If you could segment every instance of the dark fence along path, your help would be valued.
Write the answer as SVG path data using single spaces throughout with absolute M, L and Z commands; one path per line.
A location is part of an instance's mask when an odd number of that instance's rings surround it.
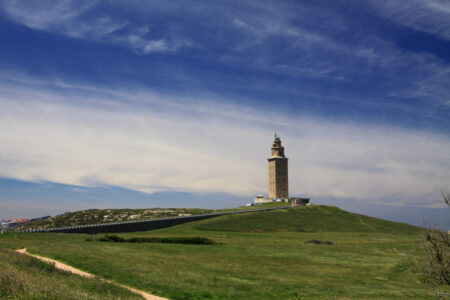
M 247 210 L 231 212 L 226 212 L 210 214 L 183 216 L 147 220 L 113 223 L 99 224 L 95 224 L 78 226 L 57 228 L 35 229 L 24 230 L 19 232 L 35 232 L 42 233 L 48 232 L 71 233 L 85 233 L 89 234 L 104 233 L 117 233 L 126 232 L 145 231 L 169 227 L 195 221 L 221 216 L 226 215 L 244 213 L 248 213 L 266 211 L 291 208 L 291 206 L 285 206 L 281 207 Z

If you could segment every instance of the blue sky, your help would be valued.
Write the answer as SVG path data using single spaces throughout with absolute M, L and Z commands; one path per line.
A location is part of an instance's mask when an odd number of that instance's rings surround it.
M 355 211 L 364 211 L 375 205 L 385 212 L 394 209 L 442 213 L 439 191 L 450 187 L 450 40 L 450 3 L 438 0 L 374 1 L 0 1 L 0 136 L 0 217 L 35 216 L 90 207 L 126 207 L 183 206 L 228 207 L 241 203 L 267 190 L 267 158 L 274 131 L 279 132 L 290 161 L 290 189 L 292 195 L 309 196 L 320 202 L 344 206 Z M 395 218 L 403 220 L 400 212 Z

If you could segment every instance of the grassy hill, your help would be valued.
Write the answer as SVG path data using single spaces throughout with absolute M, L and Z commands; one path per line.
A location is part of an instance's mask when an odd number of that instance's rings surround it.
M 198 223 L 194 223 L 195 229 L 205 230 L 224 231 L 247 232 L 263 232 L 284 231 L 307 232 L 366 232 L 389 233 L 418 233 L 421 229 L 408 224 L 393 222 L 348 212 L 334 206 L 314 205 L 312 206 L 304 206 L 291 209 L 270 211 L 256 214 L 254 213 L 231 215 L 223 216 L 219 218 L 208 219 Z
M 154 208 L 152 209 L 93 209 L 85 210 L 58 215 L 48 219 L 38 220 L 16 227 L 14 231 L 35 228 L 49 228 L 73 226 L 93 224 L 98 224 L 118 222 L 132 221 L 170 217 L 185 215 L 192 215 L 209 213 L 213 210 L 189 208 Z
M 161 243 L 102 242 L 103 234 L 94 235 L 47 233 L 11 233 L 0 235 L 0 248 L 20 248 L 27 247 L 30 252 L 57 259 L 98 276 L 172 299 L 384 299 L 436 299 L 436 291 L 450 293 L 450 287 L 438 287 L 422 283 L 418 274 L 413 272 L 414 266 L 421 256 L 421 236 L 419 228 L 404 224 L 386 221 L 350 213 L 332 206 L 310 206 L 277 211 L 258 212 L 219 217 L 148 232 L 125 233 L 117 235 L 125 239 L 144 238 L 155 240 L 166 238 L 185 238 L 200 237 L 216 241 L 214 245 L 204 245 Z M 333 244 L 310 244 L 310 240 L 329 241 Z
M 137 209 L 92 209 L 66 213 L 47 219 L 33 221 L 16 227 L 13 230 L 18 231 L 28 229 L 35 229 L 52 228 L 74 226 L 94 224 L 99 224 L 119 222 L 133 221 L 153 219 L 179 216 L 205 214 L 217 212 L 231 211 L 253 209 L 261 208 L 262 206 L 254 206 L 252 207 L 241 207 L 230 209 L 213 210 L 211 209 L 185 208 L 159 208 Z M 285 206 L 285 203 L 270 203 L 263 206 L 267 207 Z

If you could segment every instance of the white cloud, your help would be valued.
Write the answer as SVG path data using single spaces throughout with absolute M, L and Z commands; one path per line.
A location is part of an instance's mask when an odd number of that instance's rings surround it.
M 261 109 L 232 105 L 212 99 L 175 98 L 141 90 L 130 93 L 118 90 L 104 90 L 90 86 L 76 86 L 63 82 L 42 83 L 34 78 L 25 78 L 21 83 L 32 88 L 16 88 L 1 86 L 0 106 L 0 176 L 34 181 L 45 180 L 74 185 L 89 186 L 107 184 L 148 192 L 172 189 L 197 192 L 224 192 L 239 195 L 251 195 L 265 192 L 267 179 L 266 162 L 273 129 L 279 130 L 290 159 L 290 181 L 292 194 L 327 195 L 387 202 L 396 205 L 433 199 L 437 188 L 449 186 L 450 166 L 448 162 L 449 137 L 431 133 L 391 128 L 385 126 L 369 127 L 354 123 L 343 124 L 304 116 L 300 119 Z M 278 61 L 279 56 L 264 56 L 271 51 L 263 51 L 243 57 L 233 56 L 233 63 L 247 65 L 259 70 L 316 78 L 347 79 L 341 69 L 349 68 L 352 76 L 366 67 L 360 60 L 367 61 L 367 70 L 382 69 L 388 77 L 400 70 L 394 79 L 401 77 L 404 86 L 387 92 L 390 96 L 437 100 L 448 105 L 448 84 L 450 73 L 446 63 L 429 54 L 407 53 L 380 39 L 366 37 L 356 44 L 347 44 L 333 40 L 326 30 L 308 30 L 298 22 L 293 26 L 293 19 L 307 19 L 310 10 L 302 9 L 301 16 L 266 4 L 244 4 L 235 11 L 217 4 L 207 8 L 191 3 L 185 18 L 221 39 L 227 50 L 242 51 L 262 44 L 272 37 L 286 38 L 295 50 L 302 49 L 296 60 Z M 97 2 L 61 1 L 2 1 L 5 11 L 14 20 L 32 28 L 83 39 L 123 46 L 137 53 L 173 52 L 185 47 L 194 47 L 194 43 L 175 30 L 166 35 L 154 36 L 152 26 L 137 25 L 131 20 L 105 15 L 87 16 Z M 380 14 L 401 24 L 449 38 L 448 7 L 444 1 L 373 2 Z M 161 5 L 121 4 L 150 16 Z M 333 30 L 342 26 L 341 21 L 325 13 L 331 23 L 327 25 Z M 65 93 L 56 93 L 38 87 L 56 85 Z M 94 96 L 87 98 L 78 95 L 76 91 L 90 91 Z M 241 33 L 243 37 L 228 43 L 236 32 Z M 336 68 L 336 58 L 347 62 Z M 9 73 L 0 75 L 14 81 Z M 414 109 L 403 105 L 401 109 Z
M 76 1 L 72 0 L 56 1 L 50 0 L 35 2 L 15 0 L 16 1 L 3 1 L 2 4 L 7 15 L 16 22 L 21 23 L 31 28 L 68 36 L 74 38 L 92 40 L 98 42 L 126 47 L 139 54 L 147 54 L 155 52 L 173 52 L 183 47 L 193 47 L 193 43 L 189 39 L 171 35 L 167 37 L 153 38 L 148 37 L 149 30 L 148 26 L 134 27 L 137 26 L 128 20 L 121 17 L 98 14 L 94 16 L 89 15 L 90 11 L 95 8 L 99 1 Z M 121 32 L 119 32 L 124 29 L 128 29 Z
M 11 19 L 34 29 L 42 30 L 70 36 L 70 37 L 84 39 L 97 39 L 102 38 L 110 34 L 127 26 L 129 22 L 125 20 L 108 16 L 100 16 L 88 18 L 83 16 L 97 5 L 99 1 L 75 1 L 71 0 L 57 1 L 41 1 L 37 2 L 23 1 L 3 1 L 4 10 Z
M 89 39 L 95 40 L 103 38 L 127 26 L 129 22 L 125 20 L 115 19 L 105 16 L 107 17 L 101 17 L 91 20 L 88 22 L 77 22 L 78 24 L 68 25 L 62 33 L 71 36 L 69 37 L 84 39 L 84 38 Z
M 188 47 L 195 47 L 190 40 L 176 37 L 169 40 L 165 38 L 157 39 L 152 40 L 144 38 L 141 33 L 143 29 L 139 29 L 125 37 L 117 37 L 116 39 L 119 43 L 123 43 L 122 40 L 127 39 L 128 43 L 135 53 L 144 54 L 159 52 L 176 52 L 179 48 Z
M 445 0 L 400 0 L 378 1 L 374 0 L 370 1 L 373 7 L 383 16 L 402 25 L 410 27 L 420 31 L 422 31 L 437 35 L 446 39 L 450 39 L 450 3 Z
M 304 4 L 272 3 L 264 1 L 256 3 L 210 3 L 192 2 L 187 5 L 181 2 L 154 1 L 150 2 L 110 2 L 111 7 L 132 13 L 139 17 L 135 19 L 125 15 L 121 16 L 103 13 L 98 1 L 33 1 L 2 1 L 5 12 L 11 19 L 30 27 L 72 37 L 123 46 L 138 54 L 146 54 L 166 52 L 173 53 L 185 48 L 222 49 L 223 54 L 204 52 L 206 58 L 234 65 L 241 65 L 265 72 L 273 72 L 295 77 L 319 78 L 324 80 L 339 81 L 347 80 L 353 76 L 367 76 L 380 71 L 393 75 L 398 70 L 405 70 L 392 79 L 410 83 L 402 90 L 389 91 L 389 95 L 418 95 L 447 104 L 448 89 L 445 84 L 448 80 L 448 72 L 444 71 L 446 63 L 424 54 L 407 53 L 385 40 L 368 35 L 349 43 L 335 38 L 341 34 L 347 34 L 350 27 L 355 26 L 331 9 Z M 450 25 L 447 13 L 448 5 L 444 1 L 430 0 L 426 1 L 410 0 L 404 1 L 371 2 L 377 12 L 400 23 L 445 35 Z M 286 41 L 283 55 L 275 55 L 270 49 L 271 39 L 280 37 Z M 440 72 L 434 73 L 429 69 L 432 64 Z M 336 60 L 345 62 L 337 67 Z M 196 34 L 198 28 L 202 34 Z M 181 21 L 179 15 L 185 16 Z
M 17 22 L 22 23 L 31 28 L 43 30 L 58 30 L 60 26 L 67 22 L 70 23 L 82 14 L 90 9 L 98 3 L 98 1 L 82 1 L 64 0 L 54 1 L 50 0 L 36 1 L 26 1 L 15 0 L 11 1 L 2 1 L 2 5 L 6 13 Z
M 112 185 L 147 192 L 170 190 L 197 192 L 225 192 L 230 194 L 251 196 L 257 193 L 265 193 L 267 189 L 267 161 L 274 128 L 280 134 L 290 161 L 290 187 L 292 195 L 329 195 L 340 197 L 364 199 L 368 201 L 399 205 L 420 201 L 434 205 L 436 189 L 449 185 L 450 165 L 448 158 L 450 138 L 433 133 L 392 128 L 385 126 L 366 126 L 354 123 L 337 123 L 305 116 L 298 118 L 265 110 L 227 104 L 211 99 L 195 99 L 164 96 L 148 91 L 125 92 L 96 89 L 96 97 L 86 98 L 73 93 L 75 87 L 71 85 L 71 92 L 58 93 L 36 88 L 22 88 L 20 93 L 14 87 L 2 86 L 0 121 L 0 176 L 30 181 L 48 181 L 81 186 Z M 93 88 L 81 87 L 85 91 Z

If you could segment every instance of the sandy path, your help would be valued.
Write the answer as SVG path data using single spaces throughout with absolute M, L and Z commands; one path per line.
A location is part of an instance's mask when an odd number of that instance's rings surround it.
M 95 278 L 95 275 L 85 272 L 63 263 L 56 260 L 28 253 L 26 248 L 23 249 L 15 250 L 17 252 L 34 257 L 48 263 L 54 263 L 56 268 L 65 271 L 85 277 L 91 278 Z M 99 278 L 101 280 L 110 283 L 112 283 L 127 289 L 137 294 L 141 295 L 144 299 L 149 300 L 168 300 L 170 299 L 160 297 L 158 296 L 152 295 L 143 291 L 135 289 L 131 287 L 113 282 L 109 280 Z

